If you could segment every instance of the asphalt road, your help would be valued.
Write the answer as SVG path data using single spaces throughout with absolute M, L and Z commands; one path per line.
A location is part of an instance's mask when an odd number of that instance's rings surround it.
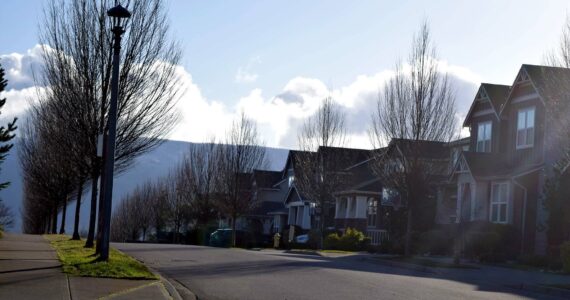
M 335 258 L 328 258 L 312 255 L 284 253 L 280 251 L 255 251 L 180 245 L 137 244 L 115 244 L 114 246 L 144 262 L 171 280 L 175 280 L 196 294 L 199 299 L 361 299 L 558 299 L 544 294 L 504 286 L 510 281 L 503 274 L 480 270 L 459 270 L 444 274 L 431 273 L 389 266 L 372 262 L 364 256 L 354 256 Z

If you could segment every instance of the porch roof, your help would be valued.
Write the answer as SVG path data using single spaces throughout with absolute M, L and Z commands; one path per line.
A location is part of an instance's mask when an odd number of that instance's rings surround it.
M 507 161 L 505 154 L 472 152 L 463 152 L 462 155 L 468 167 L 468 171 L 474 178 L 479 179 L 509 178 L 518 176 L 540 168 L 543 164 L 521 165 L 510 165 Z

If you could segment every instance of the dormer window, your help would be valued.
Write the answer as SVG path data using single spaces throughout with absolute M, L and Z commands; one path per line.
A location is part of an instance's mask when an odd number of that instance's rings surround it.
M 534 143 L 534 135 L 535 107 L 531 107 L 518 110 L 517 121 L 517 127 L 516 148 L 519 149 L 533 147 Z
M 478 127 L 476 151 L 479 152 L 491 152 L 491 148 L 492 126 L 492 122 L 488 121 L 488 122 L 479 123 Z

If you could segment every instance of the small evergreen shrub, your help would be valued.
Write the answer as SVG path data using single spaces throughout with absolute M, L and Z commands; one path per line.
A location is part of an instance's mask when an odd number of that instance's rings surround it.
M 366 249 L 370 243 L 370 239 L 361 232 L 355 229 L 347 228 L 345 233 L 341 237 L 336 233 L 329 234 L 325 239 L 324 243 L 325 249 L 335 250 L 352 251 L 360 251 Z
M 327 235 L 324 241 L 324 247 L 325 249 L 334 250 L 338 250 L 340 239 L 339 235 L 336 233 L 332 233 L 328 235 Z

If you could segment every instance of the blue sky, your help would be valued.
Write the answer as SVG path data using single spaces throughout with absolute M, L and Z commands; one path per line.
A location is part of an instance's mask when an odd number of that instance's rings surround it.
M 182 66 L 191 88 L 183 100 L 183 113 L 187 113 L 187 121 L 172 135 L 174 139 L 198 141 L 209 128 L 218 134 L 228 118 L 241 108 L 257 118 L 263 134 L 269 146 L 293 147 L 296 124 L 313 111 L 319 98 L 327 89 L 337 91 L 341 102 L 350 110 L 368 111 L 372 102 L 363 98 L 371 96 L 399 58 L 405 58 L 413 35 L 425 17 L 429 20 L 440 59 L 460 73 L 463 83 L 459 84 L 458 101 L 461 110 L 470 102 L 479 81 L 510 84 L 522 63 L 541 64 L 544 52 L 556 46 L 570 5 L 568 1 L 331 1 L 193 1 L 169 0 L 168 5 L 173 36 L 182 43 L 184 55 Z M 0 38 L 0 55 L 20 54 L 25 56 L 38 43 L 37 32 L 43 0 L 2 0 L 0 7 L 0 25 L 4 28 Z M 354 124 L 356 146 L 365 146 L 363 113 L 348 114 L 357 120 L 348 121 Z M 281 100 L 280 95 L 293 93 L 304 99 L 300 105 Z

